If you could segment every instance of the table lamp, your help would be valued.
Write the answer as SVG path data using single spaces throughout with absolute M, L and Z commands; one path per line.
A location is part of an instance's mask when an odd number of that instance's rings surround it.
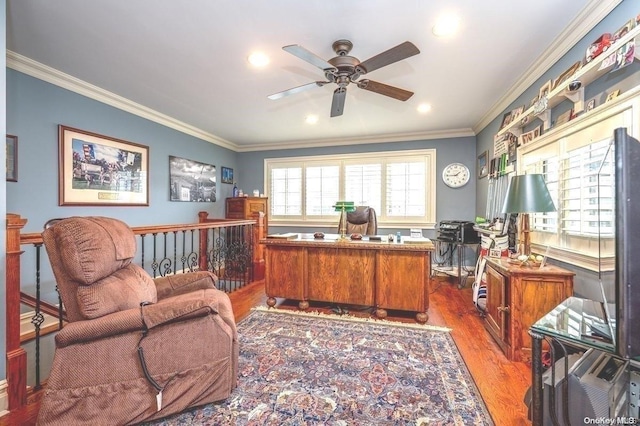
M 346 239 L 346 213 L 355 211 L 356 209 L 354 202 L 350 201 L 337 201 L 333 208 L 337 211 L 341 212 L 340 223 L 339 227 L 340 235 L 340 239 Z
M 531 255 L 530 238 L 529 213 L 543 213 L 556 211 L 554 204 L 542 174 L 526 174 L 512 177 L 508 185 L 507 193 L 502 211 L 504 213 L 518 213 L 522 214 L 522 222 L 523 244 L 524 254 Z

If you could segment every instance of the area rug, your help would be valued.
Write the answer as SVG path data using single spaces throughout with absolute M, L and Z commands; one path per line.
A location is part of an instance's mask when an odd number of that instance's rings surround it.
M 240 349 L 238 386 L 227 400 L 216 404 L 210 404 L 152 423 L 156 425 L 494 425 L 449 332 L 427 326 L 396 323 L 320 314 L 300 315 L 294 312 L 255 310 L 238 324 Z

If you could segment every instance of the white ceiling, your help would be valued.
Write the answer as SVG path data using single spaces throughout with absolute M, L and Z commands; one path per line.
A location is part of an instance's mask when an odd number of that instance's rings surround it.
M 491 121 L 620 0 L 543 0 L 514 2 L 510 0 L 333 0 L 238 0 L 7 0 L 7 34 L 8 66 L 60 85 L 237 151 L 368 142 L 409 140 L 474 134 Z M 325 60 L 336 56 L 330 45 L 339 38 L 353 41 L 352 55 L 363 61 L 406 40 L 413 42 L 422 53 L 369 73 L 366 78 L 415 92 L 406 103 L 349 85 L 343 116 L 330 118 L 333 83 L 277 100 L 267 100 L 267 95 L 324 78 L 321 70 L 281 49 L 284 45 L 299 44 Z M 460 15 L 460 32 L 452 38 L 436 38 L 431 31 L 436 19 L 447 11 Z M 272 62 L 264 69 L 251 68 L 246 57 L 257 49 L 269 55 Z M 432 104 L 432 111 L 424 115 L 415 111 L 420 102 Z M 314 125 L 305 124 L 305 116 L 316 113 L 320 120 Z

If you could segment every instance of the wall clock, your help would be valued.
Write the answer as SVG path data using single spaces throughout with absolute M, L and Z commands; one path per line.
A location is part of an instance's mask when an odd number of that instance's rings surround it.
M 451 163 L 445 167 L 442 173 L 442 179 L 446 185 L 452 188 L 459 188 L 467 184 L 470 178 L 470 172 L 468 167 L 461 163 Z

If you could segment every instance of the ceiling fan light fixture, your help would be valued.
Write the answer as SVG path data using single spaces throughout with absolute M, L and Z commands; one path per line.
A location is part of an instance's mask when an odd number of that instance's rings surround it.
M 262 52 L 255 52 L 251 54 L 250 54 L 248 58 L 248 62 L 253 66 L 259 68 L 264 67 L 268 64 L 270 60 L 268 56 Z
M 438 37 L 446 37 L 454 35 L 457 31 L 459 26 L 459 20 L 458 16 L 451 14 L 445 14 L 440 17 L 435 24 L 432 29 L 433 34 Z
M 417 111 L 421 113 L 426 113 L 430 111 L 431 111 L 432 108 L 430 104 L 425 103 L 421 103 L 417 108 Z

